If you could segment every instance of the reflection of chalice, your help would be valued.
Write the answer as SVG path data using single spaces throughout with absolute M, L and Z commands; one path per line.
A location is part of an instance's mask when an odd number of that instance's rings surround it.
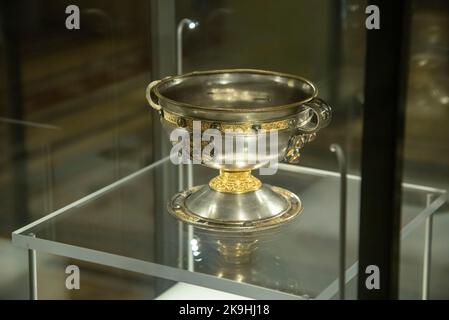
M 283 160 L 297 164 L 302 146 L 313 139 L 317 131 L 326 126 L 330 122 L 331 114 L 330 107 L 322 100 L 316 97 L 318 91 L 313 84 L 307 80 L 296 76 L 257 70 L 237 69 L 200 72 L 195 72 L 179 76 L 169 77 L 150 83 L 147 89 L 146 96 L 151 106 L 159 112 L 163 126 L 169 132 L 181 128 L 189 135 L 189 142 L 194 140 L 195 125 L 202 135 L 210 129 L 223 133 L 220 141 L 213 139 L 216 144 L 225 145 L 225 133 L 240 141 L 243 148 L 233 148 L 233 153 L 225 149 L 219 153 L 213 148 L 209 156 L 192 151 L 190 142 L 186 149 L 191 159 L 197 160 L 203 165 L 220 170 L 220 174 L 211 180 L 208 185 L 197 186 L 176 194 L 168 204 L 169 212 L 178 218 L 203 229 L 222 231 L 251 232 L 274 227 L 298 215 L 302 208 L 299 198 L 288 190 L 265 184 L 251 174 L 251 170 L 265 166 L 274 160 Z M 266 132 L 266 146 L 275 145 L 275 152 L 263 153 L 257 149 L 257 157 L 251 157 L 256 151 L 250 146 L 259 141 L 260 134 Z M 276 142 L 270 133 L 276 131 L 277 144 L 270 142 Z M 201 121 L 199 128 L 195 121 Z

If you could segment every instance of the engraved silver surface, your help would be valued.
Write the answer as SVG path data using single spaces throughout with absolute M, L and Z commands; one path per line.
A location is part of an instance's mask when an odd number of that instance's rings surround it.
M 218 219 L 224 221 L 245 221 L 258 220 L 275 216 L 280 214 L 288 209 L 290 205 L 287 199 L 274 192 L 269 185 L 264 184 L 259 190 L 241 194 L 234 194 L 219 192 L 211 189 L 208 185 L 204 185 L 201 189 L 186 198 L 185 204 L 192 213 L 207 219 Z
M 238 195 L 234 194 L 226 194 L 214 191 L 206 185 L 200 186 L 196 186 L 188 190 L 175 194 L 168 204 L 168 211 L 177 218 L 183 221 L 202 229 L 226 232 L 251 232 L 269 229 L 279 226 L 297 216 L 302 210 L 302 204 L 298 197 L 290 191 L 277 187 L 266 184 L 263 184 L 262 188 L 257 191 Z
M 195 72 L 154 81 L 148 85 L 146 94 L 149 104 L 159 112 L 163 127 L 169 134 L 175 129 L 183 130 L 191 142 L 182 149 L 188 149 L 187 155 L 205 166 L 221 170 L 219 180 L 214 180 L 207 186 L 198 186 L 175 195 L 169 203 L 168 210 L 177 218 L 201 228 L 212 230 L 244 232 L 267 229 L 283 223 L 296 216 L 303 209 L 298 197 L 285 189 L 258 183 L 257 189 L 247 181 L 237 177 L 239 173 L 259 168 L 271 162 L 282 160 L 294 163 L 299 161 L 304 144 L 314 139 L 318 131 L 328 125 L 331 119 L 331 109 L 327 103 L 317 97 L 318 90 L 310 81 L 298 76 L 268 71 L 247 69 L 235 69 Z M 207 156 L 203 152 L 193 153 L 193 148 L 195 120 L 202 122 L 198 127 L 202 134 L 211 128 L 230 133 L 226 128 L 232 128 L 233 143 L 243 140 L 244 149 L 234 147 L 232 152 L 228 152 L 223 148 L 219 152 Z M 248 150 L 248 146 L 253 145 L 261 128 L 267 131 L 277 130 L 277 149 L 252 157 L 250 162 L 248 156 L 257 153 L 254 149 Z M 271 147 L 271 137 L 267 134 L 266 145 Z M 225 145 L 224 133 L 221 137 L 221 146 Z M 228 173 L 235 174 L 233 179 Z M 237 154 L 239 149 L 243 154 Z

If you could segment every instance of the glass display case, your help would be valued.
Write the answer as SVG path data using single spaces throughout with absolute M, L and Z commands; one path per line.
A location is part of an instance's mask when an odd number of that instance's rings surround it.
M 192 284 L 256 299 L 337 299 L 341 293 L 338 278 L 343 277 L 347 288 L 345 298 L 352 299 L 356 298 L 357 256 L 357 234 L 354 227 L 358 221 L 359 202 L 349 202 L 343 222 L 348 224 L 347 242 L 343 248 L 339 241 L 340 235 L 338 226 L 343 214 L 339 209 L 341 173 L 286 164 L 282 165 L 278 174 L 269 178 L 269 183 L 288 188 L 300 195 L 305 207 L 299 218 L 292 223 L 274 231 L 263 231 L 245 236 L 233 237 L 192 227 L 170 216 L 166 220 L 162 229 L 157 227 L 152 196 L 152 182 L 158 174 L 176 171 L 176 167 L 166 157 L 154 163 L 50 214 L 18 230 L 13 233 L 13 244 L 29 250 L 30 276 L 30 287 L 36 299 L 38 290 L 36 253 L 48 253 L 81 260 L 175 281 Z M 410 184 L 403 184 L 404 199 L 403 208 L 404 219 L 401 234 L 404 258 L 408 252 L 407 248 L 418 235 L 423 245 L 423 237 L 418 232 L 423 223 L 445 203 L 445 190 Z M 360 194 L 360 177 L 348 174 L 347 193 L 348 199 Z M 213 176 L 213 170 L 202 168 L 201 172 L 193 172 L 198 184 L 207 183 L 207 179 Z M 430 277 L 430 270 L 426 269 L 419 277 L 423 282 Z M 345 264 L 344 270 L 339 270 L 341 258 Z M 160 202 L 168 203 L 169 197 L 163 197 Z M 168 216 L 167 210 L 162 210 L 163 216 Z
M 1 3 L 0 90 L 5 93 L 0 102 L 1 145 L 0 162 L 1 239 L 0 246 L 9 247 L 8 260 L 21 268 L 0 268 L 0 273 L 14 274 L 18 281 L 0 286 L 0 297 L 40 298 L 160 298 L 179 282 L 255 299 L 448 299 L 448 220 L 446 199 L 449 159 L 447 136 L 449 67 L 448 58 L 449 5 L 443 0 L 401 2 L 353 0 L 250 1 L 224 0 L 138 0 L 131 5 L 120 1 L 78 1 L 81 20 L 80 29 L 66 29 L 66 0 L 56 4 L 46 0 Z M 164 129 L 164 114 L 149 107 L 145 90 L 153 81 L 190 72 L 227 69 L 256 69 L 294 75 L 310 80 L 332 110 L 332 120 L 302 151 L 297 164 L 280 163 L 276 175 L 253 176 L 267 184 L 280 187 L 299 197 L 303 208 L 296 218 L 278 228 L 234 236 L 207 230 L 172 217 L 174 209 L 166 206 L 175 194 L 195 186 L 207 184 L 218 172 L 199 165 L 174 165 L 169 157 L 172 146 Z M 68 264 L 81 266 L 83 289 L 68 291 L 61 276 Z M 380 7 L 380 29 L 367 28 L 370 3 Z M 380 288 L 371 291 L 365 284 L 373 265 L 380 273 Z M 134 291 L 125 289 L 135 279 L 140 279 Z M 209 112 L 204 118 L 211 121 L 219 113 Z M 184 122 L 177 118 L 171 124 L 178 126 Z M 233 99 L 225 92 L 221 101 Z

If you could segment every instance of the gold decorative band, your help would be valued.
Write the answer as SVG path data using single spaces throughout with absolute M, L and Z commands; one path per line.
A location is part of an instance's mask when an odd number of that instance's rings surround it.
M 291 119 L 282 119 L 284 120 L 279 120 L 257 124 L 247 123 L 238 123 L 220 122 L 216 122 L 204 120 L 196 120 L 201 122 L 201 130 L 204 131 L 208 129 L 213 128 L 219 130 L 223 132 L 227 130 L 233 131 L 240 130 L 243 132 L 253 132 L 254 128 L 261 129 L 266 131 L 273 130 L 279 130 L 286 129 L 292 127 Z M 193 121 L 197 119 L 183 117 L 167 111 L 163 109 L 162 117 L 167 121 L 178 126 L 191 130 L 193 129 Z
M 220 175 L 213 178 L 209 183 L 210 188 L 214 190 L 219 192 L 239 194 L 258 190 L 262 185 L 261 181 L 252 175 L 250 170 L 246 171 L 228 171 L 220 170 Z

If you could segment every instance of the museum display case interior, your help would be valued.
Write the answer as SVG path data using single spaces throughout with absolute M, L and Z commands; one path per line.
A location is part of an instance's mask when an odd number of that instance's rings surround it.
M 66 27 L 68 1 L 24 0 L 0 2 L 0 299 L 177 299 L 181 296 L 202 299 L 357 299 L 359 248 L 364 246 L 360 228 L 365 186 L 361 178 L 364 165 L 366 110 L 367 73 L 373 70 L 365 21 L 367 0 L 206 1 L 196 0 L 76 1 L 81 16 L 80 29 L 70 30 Z M 449 179 L 449 3 L 443 0 L 415 1 L 410 1 L 410 27 L 407 56 L 401 62 L 408 67 L 405 86 L 403 151 L 400 187 L 399 265 L 398 299 L 449 299 L 449 207 L 446 202 Z M 199 158 L 200 164 L 174 165 L 170 159 L 170 131 L 181 128 L 192 134 L 195 119 L 203 121 L 200 131 L 238 127 L 244 139 L 251 140 L 260 129 L 279 128 L 278 170 L 274 175 L 261 175 L 258 169 L 270 161 L 219 164 L 215 158 Z M 69 290 L 66 285 L 67 266 L 76 265 L 82 273 L 81 289 Z M 381 118 L 369 120 L 381 134 L 386 122 Z

